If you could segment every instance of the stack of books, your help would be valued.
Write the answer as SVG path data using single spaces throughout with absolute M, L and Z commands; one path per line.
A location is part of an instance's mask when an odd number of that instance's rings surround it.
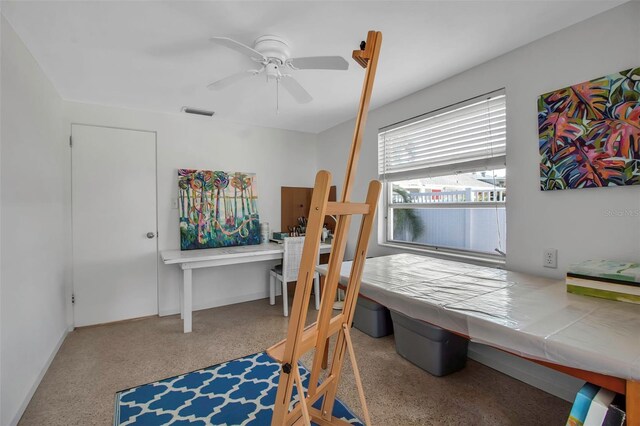
M 589 260 L 570 267 L 566 277 L 567 291 L 576 294 L 632 303 L 640 304 L 640 263 L 607 261 L 603 260 Z
M 625 403 L 624 396 L 599 387 L 587 382 L 578 393 L 575 400 L 568 419 L 566 426 L 623 426 L 626 422 Z

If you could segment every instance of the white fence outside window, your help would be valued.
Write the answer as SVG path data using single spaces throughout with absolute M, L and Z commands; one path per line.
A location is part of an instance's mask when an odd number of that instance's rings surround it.
M 468 188 L 460 191 L 423 192 L 415 193 L 410 192 L 406 195 L 410 198 L 410 204 L 434 204 L 457 203 L 473 203 L 496 202 L 506 202 L 506 188 L 486 189 L 474 189 Z M 392 204 L 404 204 L 405 200 L 401 195 L 393 193 Z

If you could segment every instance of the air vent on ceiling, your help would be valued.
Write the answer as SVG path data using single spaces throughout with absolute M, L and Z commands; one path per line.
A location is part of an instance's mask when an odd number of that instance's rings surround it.
M 186 113 L 191 114 L 199 115 L 204 116 L 211 117 L 216 113 L 213 111 L 211 111 L 195 108 L 183 106 L 181 110 Z

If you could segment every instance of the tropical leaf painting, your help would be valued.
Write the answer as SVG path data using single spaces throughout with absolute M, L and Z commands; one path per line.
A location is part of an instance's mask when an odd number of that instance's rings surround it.
M 557 190 L 564 189 L 631 185 L 640 184 L 640 68 L 633 68 L 541 95 L 538 100 L 539 147 L 541 157 L 540 168 L 540 184 L 542 190 Z
M 186 250 L 256 244 L 260 244 L 259 216 L 257 206 L 257 191 L 255 174 L 234 172 L 182 169 L 178 169 L 181 250 Z

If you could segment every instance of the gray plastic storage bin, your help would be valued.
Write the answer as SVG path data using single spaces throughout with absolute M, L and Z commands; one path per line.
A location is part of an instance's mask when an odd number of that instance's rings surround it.
M 393 326 L 389 311 L 385 306 L 359 296 L 357 303 L 353 323 L 356 328 L 370 336 L 376 338 L 386 336 L 393 333 Z
M 467 339 L 440 328 L 412 318 L 392 310 L 391 314 L 394 329 L 396 350 L 399 355 L 435 376 L 443 376 L 462 369 L 466 364 L 468 343 Z

